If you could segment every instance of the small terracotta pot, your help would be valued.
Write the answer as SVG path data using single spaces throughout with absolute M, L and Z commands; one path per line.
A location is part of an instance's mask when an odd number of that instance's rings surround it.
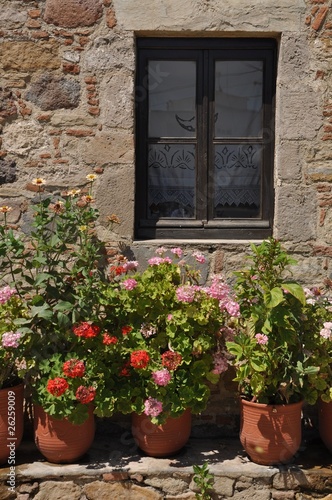
M 241 419 L 240 440 L 243 447 L 253 462 L 264 465 L 273 465 L 289 463 L 292 459 L 300 447 L 302 434 L 301 423 L 302 402 L 285 405 L 272 405 L 262 404 L 241 400 L 240 404 L 241 408 Z
M 34 405 L 34 424 L 35 444 L 44 457 L 50 462 L 55 463 L 71 463 L 82 457 L 89 449 L 93 443 L 95 432 L 95 423 L 92 406 L 89 407 L 89 417 L 82 425 L 74 424 L 65 419 L 59 420 L 53 418 L 45 412 L 42 406 Z
M 16 463 L 15 452 L 21 442 L 23 436 L 24 422 L 23 402 L 24 394 L 24 386 L 23 383 L 13 387 L 0 390 L 0 464 L 4 464 L 7 460 L 9 465 Z
M 166 422 L 162 425 L 156 425 L 152 423 L 149 417 L 144 414 L 139 415 L 135 413 L 132 416 L 132 433 L 136 443 L 146 454 L 152 457 L 163 457 L 175 454 L 180 451 L 187 442 L 191 432 L 191 412 L 188 408 L 182 415 L 176 418 L 168 418 Z
M 328 450 L 332 453 L 332 402 L 326 403 L 319 399 L 318 406 L 318 411 L 319 433 L 322 440 Z

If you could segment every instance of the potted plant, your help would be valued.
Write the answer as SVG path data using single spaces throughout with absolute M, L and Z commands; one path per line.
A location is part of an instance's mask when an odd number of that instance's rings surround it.
M 108 281 L 104 271 L 105 249 L 103 243 L 97 238 L 95 224 L 99 215 L 92 196 L 92 185 L 97 176 L 89 173 L 85 190 L 74 189 L 61 193 L 47 193 L 44 179 L 38 178 L 32 182 L 37 186 L 37 199 L 31 210 L 32 216 L 29 235 L 19 234 L 6 222 L 6 210 L 4 223 L 0 228 L 0 245 L 1 271 L 11 282 L 17 293 L 27 304 L 29 316 L 22 328 L 28 347 L 27 360 L 29 371 L 29 379 L 35 410 L 34 421 L 37 445 L 41 450 L 43 438 L 39 435 L 40 428 L 44 438 L 48 432 L 54 437 L 61 420 L 69 426 L 67 434 L 69 440 L 75 435 L 73 425 L 81 437 L 88 434 L 81 425 L 88 426 L 90 431 L 85 450 L 89 447 L 93 438 L 94 426 L 91 404 L 98 408 L 98 402 L 106 400 L 105 387 L 109 386 L 108 380 L 109 374 L 103 364 L 104 349 L 102 326 L 103 315 L 99 301 L 100 290 Z M 65 457 L 64 452 L 57 451 L 52 458 L 46 450 L 48 458 L 53 461 L 70 461 L 78 457 Z M 84 452 L 79 446 L 79 456 Z M 70 447 L 74 448 L 71 440 Z
M 23 434 L 23 401 L 24 387 L 23 380 L 25 364 L 24 354 L 25 346 L 24 335 L 19 329 L 20 319 L 27 315 L 27 311 L 24 301 L 17 295 L 16 290 L 7 285 L 0 289 L 0 464 L 5 463 L 9 457 L 11 451 L 14 452 L 20 444 Z
M 301 411 L 303 400 L 310 391 L 309 377 L 317 371 L 317 367 L 313 366 L 304 344 L 305 314 L 306 299 L 303 287 L 292 279 L 289 269 L 295 262 L 282 247 L 279 241 L 274 238 L 270 238 L 258 246 L 251 244 L 250 266 L 236 273 L 235 289 L 241 312 L 238 330 L 233 340 L 227 342 L 227 349 L 233 357 L 232 363 L 236 371 L 235 381 L 239 383 L 241 418 L 240 440 L 252 461 L 263 464 L 285 463 L 291 460 L 301 444 Z
M 105 307 L 118 322 L 113 326 L 114 346 L 118 353 L 116 387 L 116 410 L 125 414 L 132 414 L 132 432 L 141 449 L 153 456 L 162 456 L 176 451 L 182 447 L 188 439 L 191 428 L 191 414 L 201 413 L 206 407 L 210 393 L 210 384 L 218 381 L 221 373 L 228 368 L 224 342 L 238 315 L 239 309 L 229 286 L 221 275 L 214 275 L 209 285 L 200 285 L 201 273 L 198 267 L 206 260 L 200 252 L 194 252 L 185 259 L 181 248 L 166 249 L 162 247 L 156 250 L 156 255 L 149 259 L 147 267 L 141 272 L 137 271 L 138 262 L 122 260 L 110 269 L 112 273 L 119 276 L 119 281 L 106 289 L 103 301 Z M 182 421 L 184 426 L 181 430 L 173 430 Z M 166 442 L 162 449 L 163 437 Z M 189 264 L 189 256 L 194 264 Z
M 318 403 L 318 426 L 320 435 L 322 440 L 328 449 L 332 452 L 332 432 L 331 428 L 332 414 L 332 368 L 331 364 L 332 358 L 332 307 L 331 280 L 326 279 L 324 286 L 320 287 L 305 288 L 307 300 L 306 315 L 306 345 L 311 358 L 312 364 L 317 367 L 318 372 L 309 377 L 311 385 L 311 391 L 307 399 L 310 404 Z

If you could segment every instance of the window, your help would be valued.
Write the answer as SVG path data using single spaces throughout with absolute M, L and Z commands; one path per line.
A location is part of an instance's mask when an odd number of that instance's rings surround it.
M 272 39 L 209 39 L 139 38 L 137 42 L 136 121 L 136 200 L 135 229 L 137 238 L 173 238 L 198 239 L 263 238 L 272 234 L 273 202 L 274 106 L 276 70 L 276 42 Z

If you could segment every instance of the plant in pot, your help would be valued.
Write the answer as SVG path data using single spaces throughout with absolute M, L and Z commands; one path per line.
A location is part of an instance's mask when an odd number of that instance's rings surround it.
M 305 344 L 311 359 L 311 363 L 317 367 L 318 372 L 308 378 L 312 387 L 307 400 L 310 404 L 318 403 L 318 426 L 320 435 L 322 440 L 328 449 L 332 452 L 332 432 L 331 428 L 332 414 L 332 368 L 331 366 L 332 356 L 332 280 L 326 279 L 324 285 L 320 287 L 305 288 L 307 302 L 306 313 Z
M 90 437 L 85 446 L 85 452 L 91 444 L 94 433 L 94 422 L 91 404 L 98 405 L 100 394 L 107 386 L 108 375 L 103 364 L 104 346 L 102 329 L 103 315 L 99 301 L 100 290 L 108 283 L 103 264 L 105 253 L 104 244 L 96 236 L 95 224 L 99 215 L 92 196 L 92 185 L 96 176 L 90 173 L 87 177 L 87 187 L 83 190 L 75 189 L 55 194 L 47 193 L 44 180 L 39 178 L 32 181 L 37 187 L 37 199 L 32 209 L 31 230 L 28 235 L 18 233 L 5 222 L 0 228 L 1 239 L 0 244 L 1 270 L 19 295 L 26 303 L 30 317 L 21 326 L 27 346 L 27 359 L 34 410 L 35 439 L 42 452 L 42 436 L 50 435 L 54 436 L 61 420 L 70 427 L 66 433 L 71 449 L 74 445 L 70 439 L 79 431 L 81 437 L 89 433 L 81 426 L 88 426 Z M 47 450 L 47 457 L 53 461 L 70 461 L 78 457 L 71 454 L 68 459 L 61 450 L 51 456 Z M 79 455 L 85 453 L 79 448 Z
M 241 312 L 238 330 L 233 340 L 226 343 L 229 353 L 233 356 L 232 363 L 236 371 L 235 381 L 239 383 L 241 418 L 240 440 L 252 461 L 268 465 L 289 462 L 298 450 L 301 442 L 301 412 L 303 400 L 310 391 L 309 377 L 318 371 L 313 364 L 304 344 L 305 316 L 306 299 L 303 287 L 293 280 L 289 267 L 296 263 L 282 247 L 280 242 L 272 237 L 258 245 L 251 244 L 250 266 L 235 273 L 236 277 L 235 289 Z
M 23 414 L 23 406 L 24 386 L 23 379 L 25 372 L 25 342 L 23 333 L 20 330 L 20 321 L 24 319 L 27 315 L 27 309 L 23 300 L 17 295 L 16 290 L 5 284 L 0 290 L 0 464 L 5 463 L 9 456 L 12 450 L 8 445 L 10 440 L 10 445 L 16 450 L 20 444 L 23 434 L 24 421 Z
M 156 250 L 156 255 L 149 259 L 147 267 L 141 272 L 137 271 L 138 262 L 122 260 L 110 270 L 121 279 L 105 290 L 103 301 L 106 311 L 110 310 L 112 318 L 117 317 L 117 324 L 112 327 L 116 336 L 115 347 L 118 352 L 116 388 L 116 410 L 125 414 L 132 414 L 132 433 L 139 447 L 148 454 L 154 456 L 163 456 L 181 449 L 189 437 L 191 429 L 191 414 L 201 413 L 208 403 L 211 383 L 216 383 L 228 366 L 225 354 L 225 340 L 238 316 L 239 309 L 229 286 L 221 275 L 214 275 L 209 285 L 200 285 L 201 273 L 198 268 L 206 259 L 198 251 L 185 259 L 181 248 L 172 248 L 168 251 L 162 247 Z M 194 264 L 188 263 L 189 257 Z M 181 423 L 183 428 L 176 428 Z

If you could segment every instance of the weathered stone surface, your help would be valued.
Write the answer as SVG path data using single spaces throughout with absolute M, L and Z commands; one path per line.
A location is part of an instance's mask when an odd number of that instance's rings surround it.
M 70 28 L 81 26 L 91 26 L 102 16 L 102 2 L 99 0 L 47 0 L 45 5 L 44 20 L 48 23 L 63 27 Z
M 134 136 L 130 131 L 113 129 L 108 134 L 104 134 L 91 139 L 90 141 L 83 144 L 82 149 L 82 153 L 87 163 L 93 164 L 97 167 L 102 167 L 117 164 L 129 163 L 133 161 L 133 152 Z
M 26 99 L 31 101 L 37 105 L 43 110 L 53 110 L 63 108 L 68 109 L 78 107 L 80 96 L 80 85 L 78 82 L 62 77 L 57 77 L 50 74 L 44 74 L 32 84 L 25 96 Z
M 134 74 L 123 71 L 113 71 L 110 76 L 103 81 L 101 86 L 103 90 L 100 94 L 100 99 L 104 104 L 102 111 L 102 115 L 103 122 L 112 127 L 129 128 L 133 129 L 134 123 L 134 105 L 132 97 L 134 89 Z M 116 95 L 118 99 L 109 99 L 109 95 Z M 122 113 L 123 108 L 127 110 L 126 114 Z
M 60 61 L 58 55 L 58 45 L 56 41 L 51 40 L 47 42 L 43 41 L 38 42 L 22 41 L 12 42 L 6 41 L 1 44 L 0 59 L 0 67 L 5 71 L 29 71 L 57 69 L 60 67 Z
M 0 160 L 0 185 L 3 184 L 8 183 L 12 183 L 16 181 L 16 162 L 11 160 Z
M 117 33 L 113 32 L 105 36 L 96 38 L 92 47 L 88 49 L 82 58 L 82 62 L 81 66 L 84 71 L 91 72 L 105 70 L 109 71 L 115 67 L 118 68 L 125 68 L 134 71 L 135 67 L 134 46 L 134 39 L 133 34 Z
M 213 491 L 218 494 L 221 495 L 232 497 L 233 494 L 235 481 L 232 479 L 223 477 L 223 478 L 218 477 L 214 479 L 213 487 Z
M 305 2 L 290 2 L 286 0 L 278 0 L 277 4 L 272 0 L 252 0 L 244 5 L 241 1 L 233 0 L 211 1 L 203 0 L 185 0 L 178 2 L 171 0 L 150 0 L 145 8 L 137 8 L 137 0 L 113 0 L 113 4 L 116 15 L 118 26 L 125 26 L 129 30 L 170 30 L 174 31 L 181 30 L 195 31 L 195 30 L 231 32 L 238 30 L 245 32 L 265 31 L 270 33 L 274 29 L 280 32 L 297 31 L 305 11 Z
M 32 150 L 39 153 L 41 148 L 49 146 L 49 139 L 47 134 L 41 126 L 33 120 L 29 120 L 17 123 L 13 123 L 7 126 L 3 142 L 3 148 L 10 153 L 14 153 L 20 156 L 28 154 Z
M 70 500 L 79 500 L 81 496 L 81 488 L 72 481 L 65 481 L 61 482 L 55 481 L 46 481 L 40 485 L 39 491 L 34 497 L 35 500 L 61 500 L 65 499 Z
M 169 477 L 161 477 L 155 476 L 157 477 L 146 478 L 145 483 L 162 491 L 166 494 L 178 495 L 186 491 L 188 487 L 188 483 L 182 480 Z
M 279 112 L 277 118 L 277 124 L 278 134 L 281 140 L 287 139 L 290 140 L 314 140 L 322 124 L 322 115 L 320 108 L 319 95 L 309 86 L 301 85 L 295 90 L 293 85 L 288 89 L 284 89 L 280 98 L 280 103 Z
M 278 158 L 278 163 L 279 167 L 277 173 L 278 178 L 287 181 L 291 181 L 299 183 L 301 179 L 302 175 L 302 167 L 304 163 L 302 150 L 300 142 L 295 141 L 284 141 L 277 145 L 276 150 L 276 155 Z
M 17 114 L 17 110 L 12 92 L 11 92 L 7 90 L 0 89 L 0 117 L 5 118 L 12 117 L 16 117 L 18 113 Z
M 0 15 L 0 28 L 9 29 L 16 29 L 24 25 L 27 18 L 27 14 L 25 10 L 22 10 L 21 5 L 19 2 L 11 0 L 10 2 L 5 2 L 5 6 L 2 2 L 1 4 Z
M 96 126 L 98 122 L 95 118 L 83 113 L 79 113 L 74 111 L 69 112 L 67 111 L 63 112 L 59 111 L 53 114 L 50 121 L 52 126 L 57 127 L 77 127 L 81 126 L 92 127 Z
M 157 492 L 147 487 L 143 487 L 135 485 L 118 483 L 105 483 L 98 480 L 84 486 L 84 492 L 88 500 L 109 500 L 115 498 L 118 500 L 162 500 L 163 496 Z
M 293 185 L 281 185 L 276 190 L 276 200 L 277 210 L 275 216 L 275 236 L 283 240 L 297 242 L 314 240 L 316 235 L 316 213 L 315 192 L 312 188 L 301 189 Z
M 101 220 L 105 221 L 106 217 L 113 213 L 118 214 L 126 214 L 126 216 L 121 218 L 121 225 L 119 226 L 115 225 L 113 229 L 116 233 L 120 231 L 121 236 L 126 237 L 130 236 L 132 234 L 134 222 L 133 218 L 134 196 L 134 186 L 126 181 L 132 174 L 132 167 L 120 167 L 112 166 L 104 170 L 103 178 L 103 182 L 100 183 L 98 189 L 99 194 L 97 200 L 98 207 L 101 215 Z

